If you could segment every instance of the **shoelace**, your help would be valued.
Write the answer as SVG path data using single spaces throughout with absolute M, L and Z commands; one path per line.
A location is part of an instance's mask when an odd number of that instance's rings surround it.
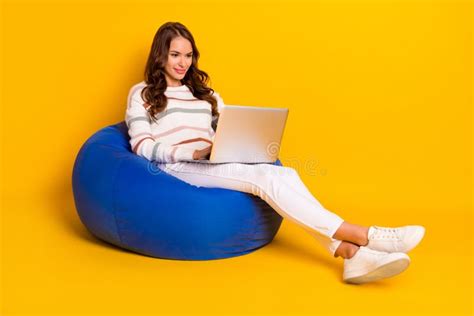
M 400 239 L 399 233 L 397 229 L 389 228 L 374 226 L 375 230 L 373 234 L 371 235 L 370 239 Z

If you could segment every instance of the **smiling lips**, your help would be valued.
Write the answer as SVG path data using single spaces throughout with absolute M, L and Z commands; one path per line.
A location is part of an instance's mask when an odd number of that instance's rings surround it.
M 186 72 L 186 70 L 184 69 L 178 69 L 174 68 L 174 69 L 178 74 L 182 74 Z

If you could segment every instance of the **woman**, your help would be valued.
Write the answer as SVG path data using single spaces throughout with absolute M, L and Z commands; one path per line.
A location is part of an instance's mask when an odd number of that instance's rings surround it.
M 397 275 L 408 267 L 410 259 L 406 253 L 417 245 L 424 236 L 424 226 L 410 225 L 397 228 L 373 226 L 367 227 L 346 222 L 339 216 L 327 210 L 308 190 L 294 169 L 270 164 L 245 164 L 241 163 L 203 164 L 182 160 L 195 160 L 208 158 L 211 150 L 220 109 L 225 105 L 220 95 L 207 85 L 210 76 L 198 68 L 199 51 L 189 30 L 179 22 L 167 22 L 159 28 L 153 40 L 145 71 L 145 80 L 133 86 L 129 94 L 125 120 L 128 127 L 131 147 L 134 153 L 156 163 L 160 169 L 181 180 L 196 186 L 225 188 L 249 193 L 259 196 L 282 216 L 296 223 L 321 242 L 334 257 L 344 257 L 343 280 L 348 283 L 365 283 Z

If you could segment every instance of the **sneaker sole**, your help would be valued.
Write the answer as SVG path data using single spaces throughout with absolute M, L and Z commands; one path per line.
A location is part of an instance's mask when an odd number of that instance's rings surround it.
M 399 274 L 408 268 L 409 264 L 410 264 L 410 260 L 406 258 L 402 258 L 380 266 L 374 270 L 365 274 L 354 277 L 351 277 L 344 280 L 345 282 L 355 284 L 361 284 L 375 281 L 386 278 L 392 277 Z

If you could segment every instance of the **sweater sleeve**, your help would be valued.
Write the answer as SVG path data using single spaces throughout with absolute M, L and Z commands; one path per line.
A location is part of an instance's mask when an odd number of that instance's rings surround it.
M 130 144 L 133 152 L 138 155 L 152 161 L 167 163 L 171 163 L 183 160 L 192 160 L 193 158 L 194 149 L 177 146 L 173 146 L 155 141 L 152 135 L 151 126 L 151 120 L 145 103 L 140 94 L 141 90 L 133 86 L 129 93 L 127 101 L 127 107 L 125 117 L 125 121 L 128 128 L 128 133 L 130 137 Z
M 218 111 L 220 114 L 222 110 L 225 105 L 223 100 L 219 94 L 220 93 L 218 93 L 214 91 L 214 94 L 212 94 L 216 97 L 217 101 Z M 212 127 L 214 131 L 216 130 L 218 122 L 218 118 L 215 114 L 212 118 Z

